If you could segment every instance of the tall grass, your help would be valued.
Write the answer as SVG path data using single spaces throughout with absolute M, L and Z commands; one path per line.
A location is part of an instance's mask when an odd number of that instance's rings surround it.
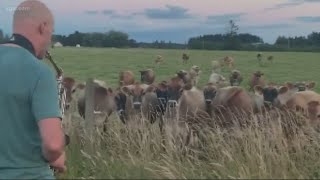
M 271 179 L 278 178 L 320 178 L 320 138 L 318 130 L 301 116 L 288 112 L 276 111 L 262 116 L 236 117 L 232 120 L 239 122 L 244 118 L 251 123 L 244 127 L 236 125 L 230 128 L 221 128 L 213 125 L 201 127 L 198 139 L 193 144 L 185 145 L 185 141 L 176 136 L 167 136 L 180 132 L 178 126 L 167 125 L 165 139 L 165 149 L 161 146 L 162 138 L 158 124 L 140 123 L 132 122 L 125 126 L 115 117 L 108 122 L 108 131 L 104 134 L 98 130 L 93 131 L 93 138 L 86 138 L 90 136 L 81 123 L 85 121 L 73 114 L 67 131 L 71 136 L 71 143 L 67 149 L 67 162 L 68 172 L 59 176 L 59 178 L 79 178 L 88 179 L 92 178 L 125 179 L 175 179 L 234 178 L 267 178 Z M 214 123 L 213 119 L 210 123 Z

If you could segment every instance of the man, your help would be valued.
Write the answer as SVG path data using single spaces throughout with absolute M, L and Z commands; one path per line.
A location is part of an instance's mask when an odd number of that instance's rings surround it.
M 28 0 L 23 2 L 19 5 L 14 13 L 13 22 L 13 37 L 10 42 L 0 45 L 0 152 L 0 178 L 9 179 L 19 179 L 23 178 L 34 179 L 54 179 L 53 171 L 50 168 L 50 166 L 59 172 L 64 172 L 66 169 L 65 165 L 64 136 L 61 125 L 61 113 L 58 103 L 58 94 L 56 78 L 51 68 L 38 59 L 44 59 L 46 50 L 50 46 L 54 23 L 53 15 L 47 7 L 39 1 L 33 0 Z

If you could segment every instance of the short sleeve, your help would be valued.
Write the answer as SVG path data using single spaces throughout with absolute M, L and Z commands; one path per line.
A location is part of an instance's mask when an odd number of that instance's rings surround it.
M 57 82 L 53 73 L 50 68 L 43 68 L 39 76 L 33 91 L 32 94 L 32 111 L 37 122 L 44 119 L 49 118 L 62 118 L 61 112 L 59 106 L 59 98 L 57 86 Z

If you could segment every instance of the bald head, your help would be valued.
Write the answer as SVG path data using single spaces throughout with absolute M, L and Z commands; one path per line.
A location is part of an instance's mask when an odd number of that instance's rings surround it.
M 31 41 L 35 49 L 37 57 L 41 59 L 44 57 L 46 51 L 49 47 L 51 43 L 51 39 L 53 31 L 54 23 L 54 19 L 52 14 L 48 7 L 43 3 L 37 0 L 27 0 L 19 4 L 14 13 L 13 20 L 13 33 L 20 34 L 24 36 Z

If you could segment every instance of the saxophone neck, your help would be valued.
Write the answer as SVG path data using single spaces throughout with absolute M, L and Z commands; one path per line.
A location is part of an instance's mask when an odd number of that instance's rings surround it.
M 54 67 L 57 73 L 57 78 L 62 77 L 63 71 L 60 67 L 59 68 L 55 62 L 54 62 L 52 57 L 49 51 L 46 51 L 46 55 L 45 56 L 48 60 L 49 58 L 49 60 Z

